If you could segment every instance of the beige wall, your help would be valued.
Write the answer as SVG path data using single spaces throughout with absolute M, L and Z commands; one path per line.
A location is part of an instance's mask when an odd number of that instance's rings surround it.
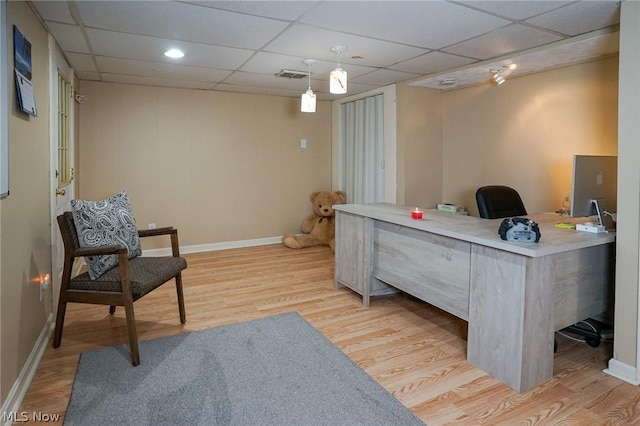
M 312 212 L 309 196 L 312 191 L 331 189 L 331 111 L 329 102 L 319 101 L 316 114 L 299 113 L 299 99 L 291 98 L 87 82 L 81 82 L 80 91 L 89 98 L 79 109 L 79 198 L 101 199 L 124 189 L 129 194 L 139 227 L 155 222 L 159 226 L 173 225 L 179 229 L 181 245 L 186 246 L 271 237 L 300 231 L 300 225 L 305 216 Z M 308 147 L 301 150 L 300 141 L 307 138 Z
M 518 190 L 529 212 L 554 211 L 561 207 L 562 198 L 571 192 L 572 155 L 577 154 L 617 155 L 617 108 L 618 56 L 604 60 L 599 60 L 511 79 L 501 86 L 494 86 L 489 84 L 446 92 L 443 96 L 443 201 L 464 204 L 472 215 L 477 215 L 475 191 L 480 185 L 505 184 Z
M 416 87 L 411 87 L 405 84 L 398 84 L 397 93 L 397 113 L 398 181 L 398 203 L 411 206 L 418 206 L 424 208 L 435 208 L 436 204 L 442 202 L 442 181 L 443 177 L 442 158 L 443 141 L 442 126 L 443 121 L 442 110 L 442 95 L 440 91 Z
M 18 110 L 13 80 L 13 55 L 9 54 L 10 83 L 9 88 L 9 151 L 10 159 L 9 182 L 10 196 L 0 201 L 1 216 L 0 223 L 1 242 L 0 275 L 1 331 L 0 398 L 4 401 L 26 361 L 51 312 L 49 290 L 45 293 L 43 302 L 39 301 L 39 288 L 37 281 L 41 274 L 50 273 L 49 165 L 48 46 L 47 34 L 25 2 L 7 2 L 7 32 L 9 51 L 13 51 L 13 25 L 15 24 L 32 44 L 33 86 L 39 117 L 30 117 Z

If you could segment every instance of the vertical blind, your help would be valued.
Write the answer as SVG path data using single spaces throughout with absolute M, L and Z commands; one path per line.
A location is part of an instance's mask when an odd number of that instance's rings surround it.
M 383 93 L 373 96 L 342 104 L 340 108 L 340 176 L 341 188 L 346 192 L 348 203 L 359 203 L 380 202 L 384 201 L 384 114 Z

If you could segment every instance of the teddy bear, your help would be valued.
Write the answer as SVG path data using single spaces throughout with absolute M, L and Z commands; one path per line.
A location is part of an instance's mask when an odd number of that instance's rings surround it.
M 346 194 L 342 191 L 316 191 L 311 194 L 310 198 L 313 208 L 314 213 L 305 218 L 301 226 L 302 234 L 288 234 L 283 237 L 283 242 L 286 247 L 298 249 L 318 245 L 328 245 L 334 252 L 335 242 L 335 212 L 333 208 L 333 204 L 342 204 L 346 203 Z

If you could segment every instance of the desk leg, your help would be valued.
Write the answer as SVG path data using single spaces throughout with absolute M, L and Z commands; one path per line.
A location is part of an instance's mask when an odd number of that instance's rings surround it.
M 365 216 L 363 224 L 363 264 L 361 281 L 362 285 L 362 292 L 363 304 L 366 308 L 370 306 L 370 300 L 373 276 L 374 238 L 374 220 Z
M 467 359 L 471 363 L 519 392 L 523 392 L 552 377 L 553 371 L 553 294 L 554 280 L 551 257 L 531 258 L 487 247 L 474 245 L 472 249 Z

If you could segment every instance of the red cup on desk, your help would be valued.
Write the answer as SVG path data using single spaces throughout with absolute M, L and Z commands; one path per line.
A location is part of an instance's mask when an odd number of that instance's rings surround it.
M 423 211 L 416 207 L 415 209 L 411 211 L 411 217 L 414 219 L 422 219 L 423 217 Z

